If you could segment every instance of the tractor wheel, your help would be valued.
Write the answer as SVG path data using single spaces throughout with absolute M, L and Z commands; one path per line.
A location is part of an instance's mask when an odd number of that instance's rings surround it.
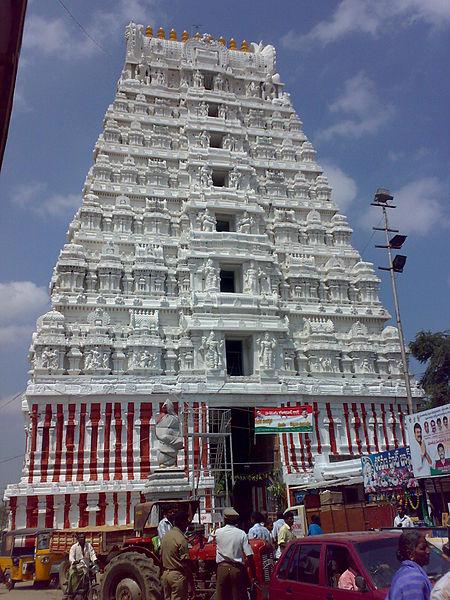
M 64 560 L 60 563 L 58 572 L 59 576 L 59 586 L 61 590 L 65 591 L 68 576 L 69 566 L 69 561 L 67 556 Z
M 102 579 L 100 596 L 101 600 L 163 600 L 162 588 L 160 578 L 159 567 L 149 558 L 144 555 L 137 552 L 126 552 L 115 557 L 106 566 Z

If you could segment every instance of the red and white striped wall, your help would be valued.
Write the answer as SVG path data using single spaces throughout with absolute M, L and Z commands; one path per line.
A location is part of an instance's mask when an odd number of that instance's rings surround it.
M 280 436 L 280 444 L 283 468 L 286 475 L 311 471 L 314 463 L 314 456 L 325 451 L 338 459 L 343 455 L 353 455 L 356 459 L 361 455 L 388 450 L 407 445 L 404 424 L 404 416 L 408 413 L 406 404 L 376 401 L 372 402 L 338 402 L 330 397 L 329 401 L 313 402 L 313 434 L 286 433 Z

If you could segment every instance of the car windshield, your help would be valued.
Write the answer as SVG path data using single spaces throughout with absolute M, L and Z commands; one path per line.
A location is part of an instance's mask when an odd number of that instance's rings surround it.
M 355 545 L 365 567 L 370 574 L 374 584 L 378 588 L 386 588 L 390 586 L 393 576 L 400 566 L 400 562 L 397 558 L 398 537 L 392 538 L 376 539 L 364 542 L 356 543 Z M 450 565 L 442 556 L 440 551 L 436 548 L 430 545 L 430 560 L 428 565 L 424 568 L 431 580 L 435 581 L 449 570 Z

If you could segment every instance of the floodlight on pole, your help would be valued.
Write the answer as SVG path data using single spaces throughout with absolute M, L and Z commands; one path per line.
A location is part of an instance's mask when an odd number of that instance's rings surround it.
M 390 271 L 390 273 L 394 306 L 399 337 L 403 372 L 408 406 L 410 414 L 414 413 L 413 408 L 411 386 L 402 325 L 396 283 L 396 278 L 395 273 L 402 273 L 405 265 L 407 257 L 403 255 L 396 255 L 393 259 L 391 249 L 397 250 L 401 248 L 407 236 L 401 235 L 398 230 L 389 228 L 387 213 L 387 208 L 396 208 L 391 204 L 393 197 L 387 189 L 383 188 L 378 188 L 374 196 L 374 200 L 371 205 L 382 208 L 384 220 L 384 227 L 373 227 L 374 230 L 385 232 L 386 241 L 386 245 L 376 245 L 376 247 L 387 249 L 389 263 L 389 267 L 378 267 L 382 270 Z M 398 234 L 389 239 L 389 233 L 394 233 Z

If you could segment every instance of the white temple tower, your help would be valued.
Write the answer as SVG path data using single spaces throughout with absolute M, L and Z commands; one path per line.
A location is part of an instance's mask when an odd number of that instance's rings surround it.
M 108 107 L 80 202 L 51 279 L 52 310 L 38 319 L 30 351 L 32 371 L 23 402 L 28 447 L 21 481 L 7 488 L 13 527 L 95 525 L 128 522 L 150 472 L 156 467 L 153 419 L 169 393 L 177 399 L 187 447 L 178 462 L 190 477 L 198 472 L 197 487 L 207 509 L 212 508 L 215 482 L 208 469 L 208 439 L 191 434 L 207 431 L 210 407 L 232 408 L 235 473 L 255 472 L 255 483 L 239 491 L 247 504 L 265 503 L 264 474 L 272 470 L 275 445 L 279 450 L 284 480 L 289 485 L 325 478 L 348 480 L 359 473 L 357 455 L 405 444 L 402 416 L 407 410 L 401 371 L 397 330 L 384 324 L 390 317 L 378 300 L 378 277 L 351 245 L 351 229 L 330 198 L 331 190 L 276 70 L 274 47 L 243 43 L 241 49 L 206 35 L 178 41 L 132 23 L 126 29 L 126 60 L 113 103 Z M 252 407 L 298 403 L 314 406 L 314 434 L 283 434 L 277 442 L 269 436 L 252 437 Z

